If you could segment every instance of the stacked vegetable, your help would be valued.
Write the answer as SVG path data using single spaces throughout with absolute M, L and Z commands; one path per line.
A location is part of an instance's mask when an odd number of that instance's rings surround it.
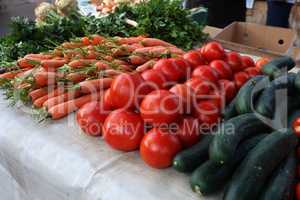
M 247 199 L 291 199 L 294 193 L 294 185 L 296 178 L 296 164 L 297 164 L 295 151 L 297 146 L 298 140 L 296 136 L 298 125 L 298 119 L 294 120 L 299 114 L 295 114 L 295 110 L 300 108 L 299 95 L 297 91 L 299 87 L 300 73 L 286 73 L 296 65 L 291 58 L 286 57 L 282 57 L 269 62 L 262 67 L 262 71 L 265 75 L 256 76 L 249 80 L 240 90 L 225 111 L 224 115 L 226 119 L 219 127 L 201 141 L 190 148 L 177 154 L 173 161 L 174 168 L 182 172 L 192 172 L 190 181 L 192 189 L 196 192 L 202 195 L 208 195 L 217 192 L 226 185 L 223 199 L 233 200 L 236 199 L 242 200 Z M 280 92 L 285 92 L 279 96 L 276 94 Z

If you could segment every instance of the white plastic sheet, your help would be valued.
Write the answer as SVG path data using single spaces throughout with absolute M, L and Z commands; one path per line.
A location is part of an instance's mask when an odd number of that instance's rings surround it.
M 192 200 L 201 198 L 191 191 L 188 181 L 188 176 L 177 172 L 172 169 L 162 170 L 153 169 L 144 164 L 140 158 L 138 152 L 125 153 L 113 150 L 104 143 L 101 138 L 95 138 L 87 136 L 79 132 L 72 115 L 68 119 L 40 124 L 34 122 L 32 118 L 18 108 L 7 107 L 8 103 L 0 95 L 0 110 L 1 114 L 0 121 L 0 200 L 116 200 L 141 200 L 139 199 L 152 200 L 161 199 L 166 200 L 187 199 Z

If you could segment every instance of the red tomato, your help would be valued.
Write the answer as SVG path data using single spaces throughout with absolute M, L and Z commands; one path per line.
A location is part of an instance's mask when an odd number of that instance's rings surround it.
M 261 58 L 257 60 L 255 64 L 256 67 L 260 70 L 261 70 L 262 66 L 270 62 L 270 59 L 266 58 Z
M 255 66 L 255 62 L 254 61 L 251 57 L 247 56 L 241 56 L 241 59 L 244 70 L 246 68 Z
M 182 79 L 186 79 L 186 76 L 187 78 L 191 69 L 191 65 L 186 60 L 182 58 L 172 58 L 173 62 L 177 65 L 181 72 L 181 77 Z
M 211 82 L 215 82 L 213 83 L 217 82 L 217 81 L 219 77 L 217 76 L 219 76 L 217 71 L 213 68 L 207 65 L 201 65 L 194 69 L 194 72 L 193 70 L 192 76 L 193 78 L 197 78 L 210 81 Z
M 300 184 L 299 181 L 296 185 L 296 200 L 300 200 Z
M 209 62 L 210 62 L 214 60 L 220 60 L 224 59 L 225 55 L 225 52 L 223 47 L 219 43 L 215 42 L 210 42 L 205 45 L 205 46 L 201 48 L 201 55 Z
M 200 125 L 198 119 L 196 119 L 192 117 L 187 117 L 182 119 L 179 125 L 179 129 L 176 132 L 177 135 L 180 140 L 182 145 L 186 148 L 187 148 L 195 144 L 199 141 L 201 137 L 200 130 Z
M 143 96 L 149 92 L 149 88 L 144 87 L 142 86 L 146 86 L 143 79 L 140 74 L 136 73 L 131 74 L 125 73 L 123 73 L 115 78 L 111 86 L 110 90 L 110 94 L 113 98 L 112 99 L 112 106 L 115 108 L 131 108 L 138 105 L 140 100 L 139 97 Z
M 145 71 L 141 74 L 144 80 L 147 81 L 152 89 L 162 89 L 166 86 L 164 86 L 167 81 L 166 77 L 164 75 L 160 70 L 150 69 Z
M 218 74 L 220 79 L 230 79 L 228 80 L 232 79 L 232 71 L 230 67 L 227 63 L 222 60 L 214 60 L 216 61 L 212 61 L 210 64 L 211 67 L 216 70 Z
M 204 59 L 198 51 L 192 50 L 184 54 L 183 58 L 188 61 L 193 68 L 195 68 L 200 65 L 204 65 L 205 64 L 205 60 Z
M 223 101 L 221 92 L 217 89 L 218 90 L 211 90 L 207 99 L 206 100 L 210 101 L 210 102 L 215 104 L 218 108 L 221 108 L 222 104 L 223 106 Z
M 300 117 L 296 118 L 293 122 L 293 123 L 292 127 L 295 134 L 299 137 L 300 137 Z
M 102 126 L 105 120 L 110 112 L 110 107 L 106 107 L 104 104 L 97 101 L 93 101 L 93 102 L 88 103 L 83 106 L 79 110 L 76 114 L 76 119 L 78 124 L 83 131 L 87 134 L 93 136 L 100 136 L 102 132 Z
M 235 74 L 234 77 L 234 81 L 237 88 L 238 89 L 239 89 L 247 82 L 250 77 L 249 76 L 246 72 L 239 72 Z
M 177 136 L 168 132 L 165 132 L 157 128 L 154 128 L 147 132 L 143 139 L 141 143 L 140 149 L 140 153 L 141 157 L 144 161 L 146 163 L 152 167 L 160 169 L 165 168 L 166 168 L 172 165 L 172 161 L 175 156 L 182 148 L 180 141 Z
M 188 85 L 182 84 L 177 84 L 173 86 L 169 91 L 173 93 L 179 97 L 179 103 L 183 109 L 184 112 L 187 113 L 191 113 L 191 112 L 193 109 L 193 105 L 194 105 L 196 101 L 195 96 L 195 94 L 192 88 L 187 86 Z
M 202 125 L 204 124 L 209 127 L 209 126 L 214 125 L 217 123 L 220 117 L 220 111 L 219 109 L 214 102 L 208 100 L 206 101 L 200 101 L 197 106 L 195 110 L 195 115 L 199 120 L 199 121 Z
M 188 87 L 192 88 L 196 96 L 196 98 L 201 98 L 201 96 L 206 95 L 209 93 L 211 85 L 212 84 L 207 81 L 196 78 L 192 78 L 190 79 L 185 83 Z
M 160 70 L 164 75 L 168 81 L 176 81 L 180 79 L 182 75 L 181 69 L 175 64 L 173 60 L 165 58 L 161 59 L 153 66 L 153 69 L 158 70 Z
M 112 105 L 113 97 L 111 95 L 110 89 L 107 89 L 104 94 L 103 97 L 102 101 L 105 107 L 110 108 L 114 107 Z
M 123 151 L 130 151 L 137 150 L 144 135 L 144 124 L 142 119 L 139 114 L 121 109 L 113 111 L 109 114 L 104 123 L 103 128 L 103 138 L 109 145 L 115 149 Z
M 243 70 L 243 66 L 242 61 L 240 54 L 239 54 L 235 52 L 229 52 L 227 53 L 226 54 L 226 60 L 229 65 L 231 68 L 233 72 L 238 72 Z
M 157 126 L 165 123 L 166 124 L 170 123 L 176 120 L 179 116 L 179 114 L 182 109 L 181 107 L 180 109 L 179 99 L 176 95 L 166 90 L 156 90 L 146 95 L 142 102 L 140 106 L 140 109 L 141 115 L 145 122 L 147 122 Z
M 230 102 L 235 96 L 237 92 L 237 89 L 234 82 L 224 79 L 218 81 L 220 90 L 221 91 L 221 95 L 226 98 L 226 103 Z
M 247 74 L 248 74 L 250 78 L 254 77 L 262 73 L 260 71 L 258 68 L 254 67 L 249 67 L 244 70 Z

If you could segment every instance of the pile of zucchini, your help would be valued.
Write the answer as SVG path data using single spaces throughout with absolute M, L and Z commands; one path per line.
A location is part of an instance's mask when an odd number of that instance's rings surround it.
M 257 76 L 249 80 L 241 89 L 233 101 L 228 105 L 223 114 L 224 120 L 214 132 L 205 135 L 201 141 L 190 148 L 183 151 L 176 155 L 173 162 L 173 167 L 180 172 L 191 173 L 190 182 L 193 191 L 202 195 L 208 195 L 213 194 L 224 189 L 223 199 L 228 200 L 250 200 L 254 199 L 271 200 L 292 199 L 294 191 L 293 185 L 296 178 L 296 166 L 297 162 L 295 152 L 298 142 L 298 138 L 293 132 L 290 126 L 293 119 L 300 116 L 300 95 L 300 73 L 288 73 L 289 70 L 295 66 L 295 62 L 289 57 L 281 57 L 274 60 L 264 66 L 262 70 L 264 75 Z M 285 92 L 287 98 L 282 98 L 278 97 L 278 92 Z M 287 109 L 288 117 L 283 115 L 284 106 Z

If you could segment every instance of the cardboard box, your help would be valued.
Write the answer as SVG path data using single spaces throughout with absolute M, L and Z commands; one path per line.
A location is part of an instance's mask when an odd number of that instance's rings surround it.
M 293 47 L 294 38 L 296 37 L 294 33 L 291 29 L 282 28 L 266 26 L 252 23 L 242 22 L 234 22 L 225 28 L 216 35 L 213 39 L 219 42 L 227 49 L 234 50 L 240 52 L 259 56 L 270 57 L 276 57 L 284 55 L 291 55 L 294 59 L 298 59 L 299 49 Z

